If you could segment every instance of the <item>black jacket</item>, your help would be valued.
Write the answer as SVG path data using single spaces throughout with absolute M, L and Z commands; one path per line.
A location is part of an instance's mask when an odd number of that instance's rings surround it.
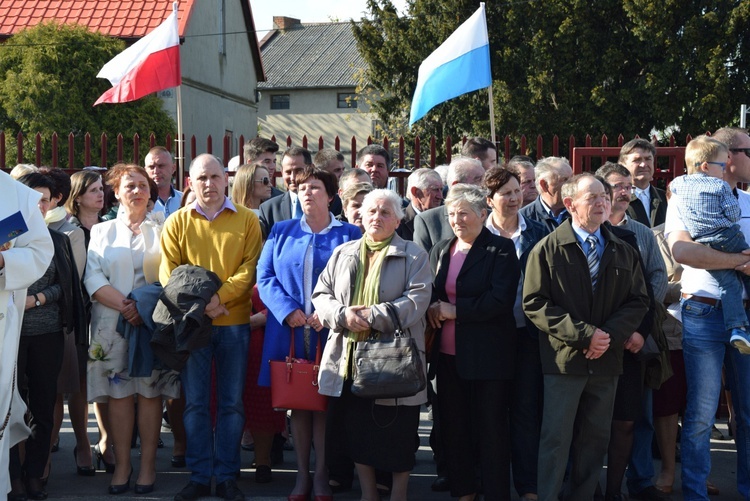
M 484 227 L 475 240 L 457 277 L 456 324 L 456 366 L 460 377 L 469 380 L 493 380 L 510 379 L 514 377 L 514 361 L 516 354 L 516 339 L 517 333 L 513 311 L 520 275 L 520 269 L 513 242 L 509 239 L 494 235 Z M 435 276 L 432 300 L 448 301 L 445 287 L 450 259 L 450 249 L 456 238 L 438 242 L 430 252 L 430 263 Z M 436 360 L 440 345 L 440 332 L 433 343 L 432 360 Z
M 210 343 L 212 319 L 204 314 L 206 306 L 223 283 L 216 274 L 201 267 L 189 265 L 181 265 L 174 269 L 166 286 L 161 294 L 153 315 L 156 329 L 151 340 L 151 346 L 154 353 L 169 369 L 180 370 L 184 367 L 190 351 L 205 347 Z

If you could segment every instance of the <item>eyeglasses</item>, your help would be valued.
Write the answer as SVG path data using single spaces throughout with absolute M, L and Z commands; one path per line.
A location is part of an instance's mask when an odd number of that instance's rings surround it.
M 735 153 L 743 153 L 747 156 L 750 157 L 750 148 L 730 148 L 729 151 Z
M 635 186 L 630 184 L 616 184 L 611 187 L 615 191 L 626 191 L 630 193 L 634 192 L 635 190 Z
M 262 179 L 258 180 L 254 180 L 255 183 L 261 183 L 266 186 L 270 184 L 270 180 L 269 177 L 263 177 Z
M 725 170 L 727 163 L 725 162 L 720 162 L 708 161 L 704 163 L 706 163 L 710 165 L 716 165 L 721 167 L 723 172 Z M 703 163 L 699 162 L 695 162 L 695 167 L 699 167 Z

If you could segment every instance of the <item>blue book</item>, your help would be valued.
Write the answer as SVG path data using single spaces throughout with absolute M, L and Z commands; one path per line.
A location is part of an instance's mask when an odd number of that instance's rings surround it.
M 20 211 L 19 211 L 0 221 L 0 249 L 6 248 L 6 244 L 20 235 L 28 231 L 27 225 Z

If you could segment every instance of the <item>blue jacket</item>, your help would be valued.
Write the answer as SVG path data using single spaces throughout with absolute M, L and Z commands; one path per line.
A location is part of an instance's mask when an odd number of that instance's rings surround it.
M 301 228 L 299 220 L 288 220 L 277 222 L 272 226 L 257 266 L 257 284 L 261 299 L 268 309 L 261 368 L 258 381 L 259 386 L 270 386 L 270 367 L 269 360 L 283 360 L 289 355 L 291 330 L 284 320 L 291 313 L 297 309 L 304 309 L 303 283 L 304 257 L 311 240 L 314 247 L 313 254 L 313 289 L 335 248 L 343 243 L 361 238 L 361 233 L 358 227 L 347 223 L 335 226 L 325 235 L 305 233 Z M 295 328 L 295 358 L 305 358 L 303 332 L 303 328 Z M 318 333 L 311 329 L 310 347 L 316 347 Z M 323 346 L 327 337 L 327 329 L 320 333 Z M 314 353 L 310 353 L 310 359 L 314 359 Z
M 129 377 L 151 377 L 153 369 L 164 369 L 163 365 L 159 359 L 155 357 L 150 345 L 152 335 L 156 328 L 156 323 L 151 319 L 163 287 L 158 283 L 135 288 L 127 297 L 136 301 L 136 308 L 143 321 L 142 325 L 134 326 L 128 322 L 120 315 L 118 319 L 117 330 L 128 342 L 128 361 Z

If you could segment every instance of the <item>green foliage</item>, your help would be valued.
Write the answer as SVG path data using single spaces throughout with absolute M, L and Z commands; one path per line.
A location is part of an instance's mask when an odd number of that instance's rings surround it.
M 546 146 L 557 133 L 564 154 L 569 135 L 576 136 L 580 145 L 585 135 L 609 134 L 611 145 L 617 135 L 649 137 L 652 131 L 677 130 L 677 135 L 696 134 L 737 123 L 740 100 L 750 84 L 750 2 L 739 0 L 667 0 L 658 3 L 651 0 L 532 0 L 522 1 L 487 2 L 486 7 L 492 65 L 496 134 L 518 139 L 525 133 L 533 149 L 537 133 L 543 136 Z M 490 135 L 487 91 L 481 90 L 438 105 L 409 130 L 408 116 L 420 63 L 478 8 L 475 0 L 409 0 L 405 17 L 399 18 L 390 0 L 368 0 L 368 17 L 352 27 L 358 46 L 368 65 L 362 77 L 362 89 L 370 89 L 370 97 L 384 97 L 371 103 L 389 136 L 435 136 L 441 141 L 450 134 L 456 143 L 461 135 Z
M 141 134 L 141 159 L 148 150 L 147 137 L 152 132 L 160 139 L 175 131 L 175 123 L 162 108 L 160 99 L 153 94 L 132 103 L 92 105 L 100 95 L 111 86 L 107 80 L 95 78 L 98 72 L 105 63 L 126 47 L 123 42 L 88 30 L 81 26 L 61 25 L 53 22 L 40 24 L 16 34 L 0 46 L 0 130 L 5 131 L 8 144 L 6 162 L 11 166 L 16 163 L 16 135 L 21 131 L 25 138 L 23 146 L 26 163 L 33 161 L 35 134 L 42 133 L 42 162 L 50 165 L 52 155 L 51 142 L 52 132 L 59 134 L 59 160 L 62 167 L 68 167 L 68 133 L 75 135 L 76 167 L 84 166 L 83 150 L 84 134 L 90 132 L 92 140 L 93 161 L 97 162 L 101 133 L 109 135 L 107 157 L 110 164 L 116 161 L 116 133 L 123 133 L 125 158 L 133 151 L 133 134 Z

